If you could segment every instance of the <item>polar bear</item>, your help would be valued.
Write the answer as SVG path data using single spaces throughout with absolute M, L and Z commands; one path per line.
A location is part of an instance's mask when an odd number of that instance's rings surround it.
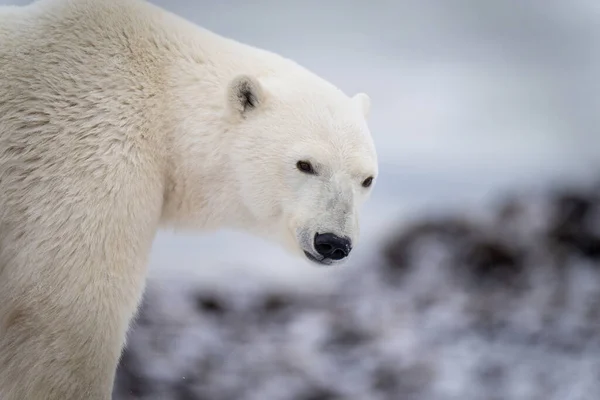
M 202 230 L 239 229 L 274 240 L 310 262 L 327 265 L 344 261 L 359 238 L 358 212 L 371 193 L 378 171 L 377 154 L 367 123 L 371 98 L 362 92 L 351 96 L 287 58 L 219 36 L 143 0 L 39 0 L 25 7 L 0 8 L 0 396 L 1 400 L 109 400 L 114 376 L 129 325 L 144 289 L 147 257 L 156 231 L 161 227 Z

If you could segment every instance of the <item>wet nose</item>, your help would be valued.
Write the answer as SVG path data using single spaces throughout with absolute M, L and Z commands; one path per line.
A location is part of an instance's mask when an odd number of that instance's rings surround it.
M 317 233 L 314 239 L 314 245 L 317 252 L 325 258 L 333 260 L 340 260 L 347 257 L 351 250 L 351 240 L 345 237 L 340 237 L 332 233 L 325 233 L 321 234 Z

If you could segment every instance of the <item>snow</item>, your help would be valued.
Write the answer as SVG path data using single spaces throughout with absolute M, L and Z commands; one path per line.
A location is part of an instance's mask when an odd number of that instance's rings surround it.
M 217 285 L 211 282 L 190 282 L 186 277 L 151 282 L 142 313 L 133 331 L 117 380 L 116 399 L 258 399 L 281 400 L 306 399 L 350 399 L 477 400 L 482 399 L 531 400 L 596 399 L 600 386 L 600 238 L 591 223 L 600 211 L 600 191 L 590 188 L 553 194 L 520 196 L 496 207 L 485 207 L 467 216 L 458 212 L 436 217 L 417 217 L 359 263 L 329 276 L 329 285 L 282 285 L 247 272 Z

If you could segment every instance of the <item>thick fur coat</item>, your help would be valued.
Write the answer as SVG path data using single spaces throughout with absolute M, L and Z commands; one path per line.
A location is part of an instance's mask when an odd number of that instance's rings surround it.
M 340 260 L 314 244 L 315 234 L 326 232 L 345 239 L 344 257 L 358 237 L 358 209 L 368 196 L 377 173 L 377 157 L 365 120 L 371 103 L 365 93 L 349 97 L 329 83 L 291 61 L 277 55 L 218 36 L 142 0 L 40 0 L 26 7 L 0 7 L 0 400 L 108 400 L 121 351 L 144 288 L 146 262 L 155 233 L 161 226 L 191 229 L 237 228 L 276 240 L 291 251 L 325 265 Z

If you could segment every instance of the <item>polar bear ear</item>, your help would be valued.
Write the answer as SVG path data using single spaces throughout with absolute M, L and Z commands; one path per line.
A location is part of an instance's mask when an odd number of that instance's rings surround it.
M 228 88 L 227 99 L 231 111 L 239 115 L 243 115 L 259 107 L 264 100 L 264 91 L 260 82 L 256 78 L 246 75 L 239 75 L 231 81 Z
M 360 108 L 365 118 L 368 118 L 370 113 L 371 104 L 371 100 L 369 96 L 365 93 L 360 93 L 356 94 L 352 99 Z

